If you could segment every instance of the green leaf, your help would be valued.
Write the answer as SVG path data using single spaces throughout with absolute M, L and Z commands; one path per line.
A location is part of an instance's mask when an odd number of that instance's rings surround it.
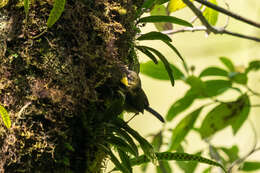
M 191 90 L 187 91 L 185 95 L 174 103 L 170 108 L 167 113 L 166 118 L 167 121 L 173 121 L 171 120 L 177 116 L 175 115 L 177 115 L 189 107 L 193 102 L 198 95 L 191 92 Z
M 138 149 L 131 136 L 123 129 L 113 124 L 108 124 L 108 128 L 107 129 L 109 132 L 110 133 L 115 135 L 123 139 L 128 143 L 131 148 L 132 146 L 132 150 L 136 151 L 135 152 L 135 154 L 133 155 L 138 156 Z
M 204 106 L 202 106 L 191 113 L 184 117 L 172 131 L 172 134 L 170 142 L 168 151 L 176 150 L 179 146 L 182 141 L 183 141 L 190 130 L 192 129 L 195 122 L 197 118 L 203 107 Z
M 157 153 L 160 149 L 163 143 L 163 138 L 161 130 L 158 134 L 154 135 L 154 136 L 151 143 L 154 148 L 154 149 Z
M 11 126 L 11 122 L 10 117 L 6 109 L 1 105 L 0 106 L 0 114 L 2 118 L 4 125 L 8 128 L 12 127 Z
M 218 11 L 213 10 L 212 8 L 206 7 L 205 11 L 203 13 L 204 16 L 209 23 L 210 24 L 214 26 L 215 25 L 216 25 L 218 18 L 218 13 L 219 15 Z M 217 5 L 217 1 L 215 0 L 207 0 L 213 4 Z
M 186 173 L 194 173 L 196 168 L 198 164 L 198 162 L 177 162 L 177 165 Z M 201 155 L 202 152 L 199 152 L 194 155 Z
M 260 169 L 260 162 L 259 162 L 248 161 L 244 162 L 242 167 L 241 170 L 246 171 L 255 171 Z
M 209 67 L 205 69 L 200 73 L 199 77 L 210 76 L 222 76 L 226 77 L 228 76 L 228 72 L 227 71 L 222 69 L 218 67 Z
M 247 119 L 250 111 L 250 102 L 249 98 L 247 94 L 245 94 L 240 97 L 239 98 L 236 102 L 236 104 L 240 106 L 238 109 L 239 109 L 238 115 L 237 116 L 236 121 L 233 122 L 232 125 L 233 134 L 235 135 L 242 126 Z
M 192 27 L 192 26 L 193 25 L 188 22 L 182 19 L 177 18 L 172 16 L 163 16 L 157 15 L 159 16 L 151 16 L 140 18 L 139 21 L 141 23 L 150 23 L 163 22 L 167 22 L 176 24 L 185 26 Z
M 118 149 L 118 153 L 120 158 L 122 162 L 121 162 L 124 167 L 127 168 L 130 173 L 134 172 L 132 171 L 132 167 L 130 162 L 130 158 L 129 157 L 124 150 Z
M 206 86 L 204 82 L 199 78 L 195 76 L 190 76 L 186 78 L 185 82 L 190 85 L 192 91 L 198 94 L 204 95 L 202 94 L 205 92 L 206 88 Z
M 24 8 L 26 16 L 26 20 L 28 17 L 29 9 L 30 5 L 30 1 L 28 0 L 24 0 Z
M 170 42 L 172 41 L 170 37 L 168 35 L 164 34 L 163 34 L 159 32 L 151 31 L 153 32 L 145 33 L 147 34 L 142 34 L 141 36 L 136 39 L 139 40 L 161 40 L 166 42 Z
M 164 42 L 166 44 L 176 53 L 179 58 L 183 61 L 185 69 L 186 69 L 187 72 L 188 70 L 186 63 L 183 58 L 179 51 L 170 43 L 172 41 L 170 37 L 168 35 L 160 33 L 161 32 L 157 32 L 151 31 L 153 32 L 150 32 L 146 34 L 144 34 L 137 38 L 137 40 L 160 40 Z M 148 56 L 150 57 L 152 55 L 148 55 L 144 50 L 148 51 L 148 50 L 141 46 L 136 46 L 136 47 Z M 155 62 L 154 58 L 152 57 L 151 59 Z
M 165 161 L 160 161 L 159 164 L 160 165 L 156 167 L 156 169 L 157 173 L 173 173 L 173 172 L 170 166 L 169 162 Z
M 243 123 L 245 118 L 245 115 L 243 115 L 243 106 L 247 106 L 244 99 L 241 99 L 245 96 L 241 96 L 234 102 L 222 103 L 217 106 L 210 111 L 204 119 L 200 128 L 200 133 L 202 138 L 206 138 L 210 136 L 223 129 L 229 125 L 232 125 L 234 134 L 238 130 Z M 243 118 L 239 117 L 242 115 Z
M 156 58 L 150 51 L 145 48 L 141 46 L 136 46 L 136 48 L 146 55 L 156 64 L 158 64 L 158 62 Z
M 159 16 L 157 15 L 164 16 L 168 16 L 168 12 L 166 7 L 164 6 L 166 5 L 155 5 L 151 11 L 150 14 L 152 16 Z M 154 23 L 155 26 L 158 31 L 171 30 L 173 27 L 172 23 L 164 22 L 157 22 L 159 23 Z M 163 3 L 162 1 L 161 3 Z
M 173 72 L 170 65 L 168 61 L 160 52 L 153 48 L 145 46 L 140 46 L 143 47 L 148 50 L 152 52 L 162 61 L 167 72 L 169 76 L 169 78 L 171 82 L 172 86 L 174 86 L 174 81 Z
M 49 28 L 53 26 L 60 17 L 63 11 L 64 11 L 65 3 L 66 5 L 66 0 L 55 0 L 54 3 L 54 5 L 50 13 L 49 17 L 47 21 L 47 27 Z
M 168 10 L 171 12 L 174 12 L 183 8 L 186 7 L 186 4 L 181 1 L 183 0 L 170 0 L 170 2 L 168 6 Z M 194 0 L 190 0 L 192 1 Z
M 169 42 L 164 41 L 164 43 L 165 43 L 176 53 L 178 57 L 182 60 L 184 68 L 185 68 L 186 72 L 188 72 L 188 68 L 186 63 L 184 59 L 178 50 Z
M 228 161 L 229 163 L 233 163 L 235 160 L 239 159 L 239 154 L 238 156 L 239 152 L 239 148 L 237 146 L 233 146 L 230 148 L 221 147 L 218 149 L 220 149 L 226 154 L 229 159 Z
M 251 71 L 256 71 L 260 69 L 260 61 L 258 60 L 254 60 L 256 61 L 251 61 L 249 64 L 249 65 L 245 71 L 246 71 L 246 73 L 250 72 Z
M 167 72 L 166 73 L 165 68 L 161 60 L 160 62 L 159 60 L 158 64 L 154 64 L 152 61 L 148 61 L 148 62 L 139 64 L 141 65 L 140 72 L 144 74 L 145 75 L 149 76 L 156 79 L 163 80 L 169 80 L 169 76 Z M 171 64 L 170 63 L 170 67 L 172 70 L 174 77 L 175 80 L 179 80 L 184 78 L 184 74 L 175 66 Z
M 205 95 L 200 98 L 211 97 L 216 96 L 221 94 L 225 92 L 227 90 L 232 86 L 232 83 L 230 81 L 224 80 L 206 80 L 208 81 L 204 81 L 205 87 L 204 93 Z
M 100 145 L 105 153 L 110 156 L 110 160 L 112 161 L 115 166 L 117 170 L 120 170 L 124 173 L 131 173 L 125 166 L 120 163 L 120 162 L 110 149 L 102 145 Z
M 194 155 L 186 153 L 182 153 L 174 152 L 175 153 L 169 152 L 162 152 L 160 153 L 156 153 L 156 155 L 159 161 L 163 160 L 164 161 L 168 160 L 183 161 L 193 161 L 207 164 L 220 167 L 221 168 L 222 168 L 225 173 L 227 173 L 227 172 L 223 166 L 217 162 L 208 159 L 197 155 Z M 131 159 L 131 166 L 138 165 L 149 162 L 150 161 L 145 155 L 141 155 L 141 156 Z
M 107 142 L 115 147 L 124 151 L 127 152 L 131 153 L 131 154 L 136 156 L 136 153 L 130 145 L 129 147 L 129 144 L 122 139 L 122 138 L 114 136 L 111 136 L 107 139 L 106 140 Z
M 248 80 L 247 75 L 245 73 L 235 72 L 230 72 L 229 75 L 229 77 L 233 82 L 238 83 L 244 85 L 246 85 Z
M 220 57 L 221 62 L 228 68 L 230 72 L 234 72 L 235 70 L 234 64 L 232 62 L 229 58 L 225 57 Z
M 130 127 L 122 120 L 118 119 L 119 120 L 114 123 L 117 123 L 118 126 L 122 128 L 134 137 L 139 143 L 144 153 L 149 159 L 150 160 L 151 160 L 156 166 L 158 161 L 157 159 L 153 148 L 151 144 L 145 139 L 136 131 Z

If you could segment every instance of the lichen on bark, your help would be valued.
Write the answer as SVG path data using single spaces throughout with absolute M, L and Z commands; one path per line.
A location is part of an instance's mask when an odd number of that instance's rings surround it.
M 46 22 L 52 6 L 52 1 L 32 1 L 26 22 L 24 10 L 17 5 L 17 1 L 11 0 L 6 6 L 0 9 L 0 99 L 0 104 L 6 108 L 11 116 L 12 124 L 11 129 L 6 129 L 2 123 L 0 127 L 0 172 L 101 172 L 106 155 L 98 146 L 106 143 L 106 123 L 111 120 L 121 112 L 121 108 L 113 114 L 108 111 L 111 103 L 119 97 L 117 91 L 120 84 L 120 79 L 123 75 L 125 66 L 134 70 L 138 66 L 134 49 L 134 38 L 138 29 L 135 27 L 136 10 L 140 8 L 143 0 L 68 0 L 62 16 L 52 28 L 47 29 Z

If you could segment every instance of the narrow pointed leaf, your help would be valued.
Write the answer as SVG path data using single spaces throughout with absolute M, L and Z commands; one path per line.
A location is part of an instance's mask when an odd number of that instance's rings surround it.
M 129 126 L 122 120 L 118 119 L 118 121 L 116 123 L 122 128 L 130 134 L 139 142 L 140 146 L 142 149 L 144 153 L 151 162 L 156 165 L 158 164 L 158 160 L 157 159 L 153 148 L 151 144 L 145 139 L 136 131 Z
M 230 72 L 234 72 L 235 70 L 235 68 L 233 63 L 229 58 L 225 57 L 220 57 L 220 61 L 228 68 Z
M 170 142 L 168 151 L 177 150 L 181 143 L 185 138 L 189 132 L 193 127 L 194 124 L 197 119 L 197 118 L 203 107 L 199 107 L 201 108 L 197 109 L 183 118 L 178 124 L 172 131 L 172 134 Z
M 110 149 L 102 145 L 103 146 L 101 146 L 103 150 L 106 154 L 110 156 L 110 160 L 112 161 L 116 168 L 118 170 L 122 171 L 124 173 L 131 173 L 125 166 L 120 163 L 120 162 Z
M 180 113 L 187 109 L 193 102 L 197 97 L 199 95 L 195 94 L 193 94 L 189 89 L 185 95 L 185 96 L 177 100 L 170 108 L 167 113 L 166 118 L 167 121 L 171 121 Z
M 114 126 L 109 129 L 109 130 L 113 131 L 117 135 L 124 139 L 124 140 L 128 142 L 129 146 L 132 147 L 132 151 L 133 150 L 135 154 L 133 155 L 138 156 L 138 149 L 131 136 L 124 130 L 120 128 Z
M 182 61 L 183 63 L 183 65 L 187 73 L 189 71 L 186 63 L 184 59 L 180 53 L 175 46 L 174 46 L 169 42 L 164 41 L 177 55 Z
M 156 155 L 159 161 L 163 160 L 166 161 L 166 160 L 168 161 L 172 160 L 179 161 L 193 161 L 201 163 L 204 163 L 209 165 L 216 166 L 222 168 L 222 170 L 226 173 L 228 173 L 227 172 L 223 166 L 219 163 L 209 159 L 196 155 L 189 154 L 187 153 L 169 152 L 162 152 L 160 153 L 156 153 Z M 144 155 L 142 155 L 136 158 L 132 159 L 131 160 L 131 166 L 138 165 L 149 162 L 150 160 Z
M 145 46 L 141 46 L 143 47 L 154 53 L 163 63 L 166 70 L 169 76 L 172 86 L 174 86 L 174 79 L 172 70 L 168 61 L 160 52 L 153 48 Z
M 177 162 L 177 164 L 184 172 L 185 173 L 194 173 L 196 168 L 198 164 L 198 162 Z M 194 155 L 201 155 L 202 152 L 199 152 Z
M 8 128 L 12 127 L 11 126 L 11 122 L 10 117 L 7 111 L 4 107 L 0 105 L 0 114 L 2 118 L 4 125 Z
M 156 58 L 150 51 L 145 48 L 141 46 L 136 46 L 136 48 L 146 55 L 156 64 L 158 64 L 158 62 Z
M 163 143 L 163 138 L 161 130 L 159 133 L 154 136 L 151 143 L 154 148 L 154 149 L 157 153 L 160 149 Z
M 108 138 L 107 141 L 108 143 L 113 145 L 115 147 L 125 151 L 126 152 L 128 152 L 132 154 L 132 155 L 136 155 L 136 152 L 132 149 L 133 148 L 126 143 L 128 142 L 126 142 L 122 139 L 118 137 L 114 136 L 112 136 Z
M 29 10 L 30 4 L 30 0 L 24 0 L 24 8 L 26 16 L 26 20 L 28 17 Z
M 136 39 L 138 40 L 160 40 L 168 42 L 171 42 L 172 41 L 170 37 L 168 35 L 158 32 L 153 31 L 145 34 L 142 34 L 141 36 Z
M 129 157 L 124 150 L 118 149 L 118 153 L 121 160 L 122 165 L 126 168 L 127 168 L 130 173 L 134 172 L 132 171 L 132 167 L 130 162 L 130 158 Z
M 182 19 L 171 16 L 147 16 L 149 17 L 144 17 L 139 20 L 140 23 L 150 23 L 163 22 L 167 22 L 176 24 L 184 26 L 193 27 L 191 26 L 193 25 L 188 22 Z
M 65 3 L 66 5 L 66 0 L 55 0 L 54 3 L 54 5 L 50 13 L 49 17 L 47 21 L 47 27 L 49 28 L 53 26 L 60 17 L 63 11 L 64 11 Z

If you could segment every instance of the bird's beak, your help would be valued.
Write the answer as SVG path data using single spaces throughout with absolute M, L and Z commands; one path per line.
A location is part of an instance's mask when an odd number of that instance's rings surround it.
M 128 79 L 125 75 L 121 80 L 121 83 L 125 85 L 127 87 L 129 87 Z

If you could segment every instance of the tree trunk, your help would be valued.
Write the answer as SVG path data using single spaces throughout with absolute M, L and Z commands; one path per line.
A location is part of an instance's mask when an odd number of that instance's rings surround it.
M 111 106 L 119 96 L 117 91 L 122 77 L 126 68 L 137 70 L 139 68 L 134 49 L 134 38 L 138 29 L 135 25 L 136 12 L 140 7 L 142 0 L 68 0 L 61 18 L 48 30 L 46 24 L 53 2 L 48 0 L 31 1 L 29 12 L 27 19 L 21 1 L 9 0 L 8 4 L 0 9 L 0 104 L 8 110 L 13 125 L 8 130 L 1 121 L 0 128 L 0 172 L 12 173 L 19 172 L 80 172 L 97 173 L 102 171 L 104 161 L 107 157 L 100 146 L 106 145 L 106 124 L 122 113 L 122 106 L 111 111 Z

